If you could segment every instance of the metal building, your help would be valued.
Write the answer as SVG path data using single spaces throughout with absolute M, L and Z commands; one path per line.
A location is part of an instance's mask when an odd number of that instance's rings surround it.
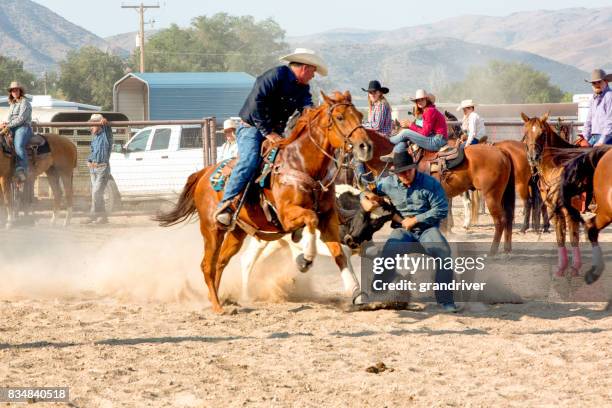
M 116 82 L 113 88 L 113 97 L 114 111 L 123 113 L 131 120 L 163 120 L 196 119 L 214 116 L 219 124 L 226 118 L 237 115 L 253 85 L 255 80 L 254 76 L 241 72 L 206 72 L 176 73 L 130 73 Z

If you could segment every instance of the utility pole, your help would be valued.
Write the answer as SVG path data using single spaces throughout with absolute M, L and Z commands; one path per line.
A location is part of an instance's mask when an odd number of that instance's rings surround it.
M 153 5 L 146 5 L 141 2 L 140 5 L 128 5 L 122 4 L 121 8 L 127 8 L 136 9 L 139 13 L 140 18 L 139 31 L 139 36 L 140 46 L 139 44 L 140 52 L 140 71 L 142 74 L 145 70 L 144 53 L 144 44 L 145 40 L 144 35 L 144 13 L 146 9 L 153 8 L 160 8 L 159 4 Z

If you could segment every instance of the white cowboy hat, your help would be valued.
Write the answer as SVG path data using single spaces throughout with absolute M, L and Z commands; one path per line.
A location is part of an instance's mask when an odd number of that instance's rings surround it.
M 301 63 L 304 64 L 311 65 L 316 67 L 316 71 L 319 75 L 323 76 L 327 76 L 328 72 L 327 66 L 321 57 L 319 56 L 312 50 L 304 48 L 296 48 L 292 54 L 285 55 L 279 59 L 280 61 Z
M 233 119 L 229 118 L 231 119 L 226 119 L 223 124 L 223 129 L 224 131 L 228 129 L 236 129 L 236 123 Z
M 24 88 L 18 81 L 12 81 L 9 86 L 7 90 L 9 92 L 13 89 L 20 89 L 23 95 L 25 93 L 25 89 Z
M 87 121 L 92 122 L 101 122 L 103 120 L 103 116 L 101 114 L 97 113 L 96 114 L 92 114 L 89 120 Z
M 457 111 L 461 111 L 462 109 L 470 107 L 475 107 L 476 105 L 473 101 L 472 99 L 469 99 L 461 101 L 460 105 L 457 109 Z
M 418 89 L 415 94 L 415 97 L 409 99 L 413 102 L 417 101 L 416 100 L 425 98 L 429 99 L 431 103 L 435 103 L 436 97 L 432 94 L 428 93 L 423 89 Z

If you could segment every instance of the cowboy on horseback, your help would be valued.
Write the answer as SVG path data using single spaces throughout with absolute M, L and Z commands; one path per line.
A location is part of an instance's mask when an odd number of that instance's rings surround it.
M 401 126 L 408 127 L 396 135 L 391 137 L 390 140 L 395 146 L 392 152 L 379 158 L 386 162 L 392 162 L 395 153 L 399 153 L 406 150 L 408 141 L 409 141 L 426 150 L 433 151 L 438 151 L 447 144 L 448 134 L 446 119 L 443 114 L 438 111 L 435 105 L 435 97 L 422 89 L 416 91 L 415 98 L 410 98 L 419 108 L 423 110 L 423 124 L 420 128 L 416 123 L 409 121 L 405 121 Z
M 25 94 L 23 86 L 18 81 L 12 81 L 8 89 L 9 94 L 8 98 L 9 104 L 9 109 L 7 121 L 0 124 L 0 129 L 8 127 L 13 135 L 13 142 L 16 158 L 16 177 L 21 182 L 25 182 L 28 169 L 28 159 L 26 150 L 26 146 L 33 134 L 31 126 L 32 107 Z
M 461 128 L 463 133 L 467 135 L 465 142 L 465 146 L 479 143 L 479 140 L 485 136 L 486 134 L 485 122 L 475 110 L 476 104 L 470 99 L 466 100 L 463 100 L 457 110 L 463 112 L 464 116 L 463 116 Z
M 300 112 L 304 109 L 313 105 L 309 82 L 314 76 L 316 72 L 323 76 L 327 76 L 327 68 L 323 60 L 311 50 L 299 48 L 293 53 L 282 57 L 280 61 L 289 62 L 288 66 L 283 65 L 271 69 L 258 77 L 239 114 L 243 122 L 237 129 L 238 160 L 228 180 L 224 193 L 215 216 L 216 222 L 225 227 L 230 226 L 235 209 L 231 209 L 232 202 L 242 191 L 255 174 L 260 162 L 260 150 L 264 139 L 268 139 L 271 143 L 278 143 L 290 117 L 296 110 Z

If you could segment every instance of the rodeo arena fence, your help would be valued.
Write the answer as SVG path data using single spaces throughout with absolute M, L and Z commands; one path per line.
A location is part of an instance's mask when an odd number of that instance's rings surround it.
M 105 197 L 115 209 L 120 201 L 141 201 L 153 199 L 170 199 L 180 192 L 188 175 L 217 161 L 217 149 L 224 141 L 223 133 L 218 129 L 215 116 L 196 120 L 108 121 L 113 133 L 113 149 L 111 155 L 111 180 L 108 185 Z M 87 206 L 91 192 L 89 169 L 87 165 L 87 159 L 90 153 L 92 137 L 90 130 L 92 123 L 84 122 L 32 122 L 34 132 L 46 134 L 58 134 L 71 140 L 77 146 L 77 163 L 74 173 L 73 183 L 76 206 Z M 39 199 L 51 198 L 51 190 L 44 174 L 37 179 L 35 186 L 35 196 Z M 142 148 L 129 151 L 124 148 L 135 142 Z
M 104 195 L 110 211 L 117 211 L 124 202 L 141 202 L 149 200 L 175 200 L 180 193 L 188 176 L 192 173 L 217 162 L 217 150 L 225 141 L 222 131 L 217 127 L 216 118 L 210 117 L 196 120 L 118 121 L 109 122 L 114 134 L 113 151 L 111 155 L 111 180 Z M 77 164 L 74 174 L 75 204 L 84 210 L 89 203 L 90 191 L 90 178 L 87 164 L 92 138 L 89 128 L 92 124 L 88 122 L 41 122 L 32 124 L 35 131 L 41 133 L 52 133 L 67 137 L 77 146 Z M 521 140 L 523 136 L 523 121 L 486 121 L 488 142 L 494 143 L 503 140 Z M 560 121 L 570 129 L 569 142 L 574 141 L 579 133 L 582 123 L 560 117 L 550 117 L 549 122 L 553 127 Z M 51 192 L 45 175 L 38 177 L 35 187 L 35 196 L 40 199 L 51 198 Z M 141 149 L 129 149 L 130 145 L 136 144 L 137 139 Z M 461 124 L 457 122 L 448 122 L 449 127 Z

